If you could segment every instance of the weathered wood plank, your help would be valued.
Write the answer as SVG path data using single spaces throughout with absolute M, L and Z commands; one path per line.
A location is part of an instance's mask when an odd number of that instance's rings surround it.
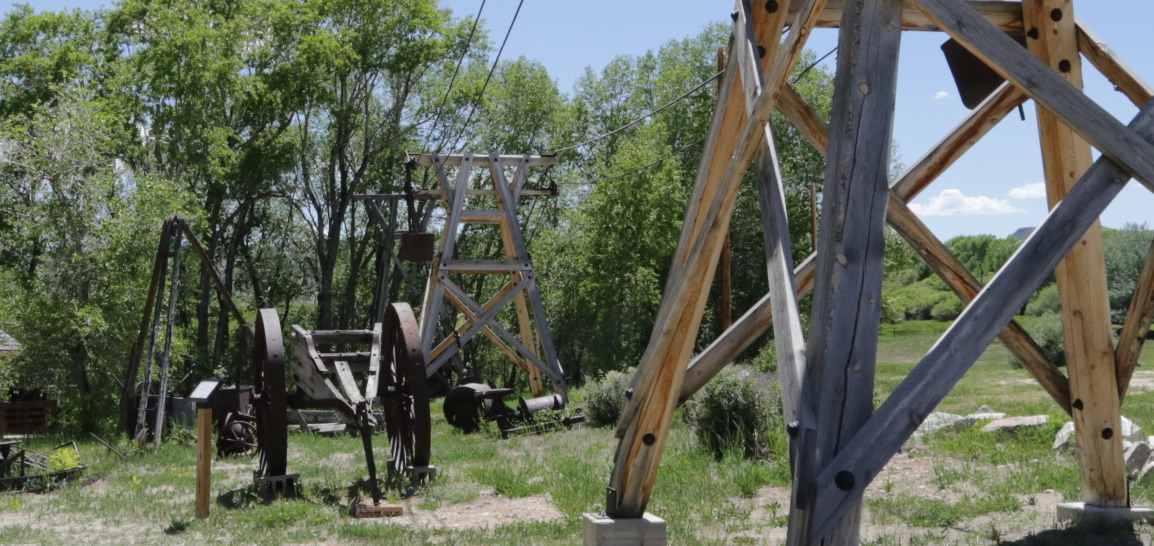
M 455 329 L 453 334 L 447 336 L 436 346 L 428 353 L 427 360 L 431 361 L 437 358 L 450 344 L 457 343 L 460 338 L 469 328 L 475 322 L 472 318 L 468 318 L 467 322 L 459 326 Z M 481 307 L 482 311 L 486 312 L 491 310 L 512 290 L 517 286 L 517 281 L 512 281 L 507 283 L 484 303 Z
M 930 268 L 965 303 L 972 301 L 981 290 L 981 284 L 912 211 L 899 199 L 891 194 L 887 210 L 888 221 Z M 1071 404 L 1069 380 L 1055 365 L 1047 360 L 1039 346 L 1017 322 L 1012 320 L 999 336 L 1003 344 L 1067 414 L 1071 414 Z
M 1106 156 L 1128 171 L 1136 179 L 1154 191 L 1154 145 L 1142 139 L 1064 79 L 1058 71 L 1052 69 L 1021 47 L 1011 38 L 987 21 L 966 4 L 950 0 L 908 0 L 961 44 L 1009 81 L 1023 90 Z
M 1115 356 L 1118 390 L 1120 403 L 1124 400 L 1130 381 L 1154 317 L 1154 243 L 1152 243 L 1137 283 L 1115 351 Z
M 528 156 L 528 166 L 536 167 L 540 166 L 551 167 L 557 165 L 556 156 L 520 155 L 498 155 L 498 161 L 503 166 L 517 166 Z M 414 161 L 418 166 L 433 166 L 433 154 L 408 154 L 407 160 Z M 473 154 L 466 153 L 464 154 L 450 154 L 439 156 L 444 158 L 446 166 L 457 166 L 462 164 L 465 157 Z M 473 159 L 475 166 L 489 166 L 492 161 L 487 153 L 483 155 L 476 155 Z
M 505 221 L 505 216 L 504 212 L 496 210 L 466 209 L 461 212 L 461 222 L 473 224 L 500 224 Z
M 1014 1 L 979 0 L 965 0 L 968 4 L 986 19 L 1003 31 L 1014 34 L 1021 34 L 1025 32 L 1022 20 L 1022 7 L 1020 2 Z M 902 29 L 908 31 L 938 31 L 942 30 L 934 22 L 915 9 L 907 5 L 903 7 L 902 18 Z M 817 20 L 816 27 L 821 28 L 837 28 L 840 23 L 842 12 L 847 0 L 829 0 Z
M 1079 19 L 1075 19 L 1078 48 L 1083 55 L 1121 92 L 1136 105 L 1140 108 L 1154 96 L 1154 88 L 1144 80 L 1120 58 L 1095 34 Z
M 781 97 L 776 107 L 785 117 L 812 146 L 823 154 L 828 146 L 827 124 L 817 110 L 791 85 L 784 85 L 781 90 Z
M 801 439 L 798 456 L 821 469 L 866 422 L 873 408 L 873 388 L 882 298 L 889 163 L 900 40 L 901 0 L 865 0 L 844 9 L 839 32 L 839 51 L 823 193 L 816 275 L 801 400 Z M 807 503 L 817 487 L 813 474 L 802 471 L 795 473 L 787 545 L 856 544 L 859 540 L 860 502 L 850 506 L 825 529 L 814 529 L 814 519 L 820 520 L 824 505 Z
M 445 295 L 451 302 L 460 307 L 469 309 L 478 319 L 472 322 L 466 331 L 446 346 L 436 358 L 432 358 L 430 353 L 430 362 L 427 374 L 430 375 L 442 366 L 452 355 L 456 353 L 459 347 L 466 343 L 486 325 L 492 323 L 497 314 L 512 300 L 514 296 L 524 290 L 528 283 L 527 281 L 521 281 L 508 290 L 501 294 L 490 309 L 483 309 L 481 305 L 476 304 L 466 293 L 446 278 L 442 278 L 438 284 L 444 286 L 446 291 Z
M 531 196 L 535 197 L 542 196 L 553 196 L 557 194 L 550 189 L 546 188 L 541 189 L 528 188 L 521 190 L 521 196 Z M 440 198 L 440 189 L 419 189 L 415 191 L 415 197 L 419 199 L 427 199 Z M 493 190 L 489 189 L 468 189 L 465 195 L 472 196 L 494 196 Z
M 368 344 L 372 342 L 373 331 L 369 330 L 319 330 L 310 332 L 313 343 L 318 345 L 339 344 L 353 343 L 362 344 Z
M 333 364 L 337 376 L 341 391 L 345 399 L 349 401 L 354 406 L 364 401 L 364 397 L 360 392 L 352 372 L 347 362 L 337 361 Z
M 1095 506 L 1117 507 L 1128 506 L 1129 502 L 1121 434 L 1104 438 L 1099 432 L 1104 429 L 1119 430 L 1121 426 L 1114 357 L 1114 349 L 1103 247 L 1100 224 L 1095 221 L 1056 269 L 1069 377 L 1071 399 L 1079 401 L 1073 414 L 1082 488 L 1082 500 Z M 1024 0 L 1023 16 L 1028 25 L 1040 32 L 1027 34 L 1027 47 L 1070 87 L 1082 88 L 1082 71 L 1076 36 L 1073 0 Z M 1091 147 L 1054 114 L 1039 105 L 1037 115 L 1047 196 L 1051 208 L 1063 199 L 1071 188 L 1092 164 Z
M 563 384 L 563 378 L 554 374 L 552 369 L 550 368 L 518 339 L 510 333 L 498 321 L 488 321 L 488 326 L 492 328 L 498 335 L 519 352 L 522 356 L 544 372 L 556 383 Z M 466 295 L 462 289 L 450 280 L 444 278 L 441 283 L 446 287 L 447 295 L 451 294 L 460 303 L 467 307 L 476 315 L 482 315 L 479 305 Z M 527 289 L 536 285 L 533 278 L 525 278 L 522 282 L 527 283 Z
M 818 494 L 814 502 L 826 508 L 815 527 L 820 530 L 836 523 L 842 513 L 860 499 L 864 489 L 987 348 L 989 344 L 1047 277 L 1131 178 L 1129 173 L 1105 157 L 1100 157 L 1061 202 L 1057 205 L 983 290 L 961 314 L 864 426 L 822 470 L 817 480 Z M 1154 106 L 1148 105 L 1129 127 L 1148 141 L 1154 141 Z M 833 477 L 843 470 L 852 475 L 851 485 L 844 491 L 836 485 Z
M 453 189 L 452 199 L 446 211 L 446 218 L 442 235 L 444 243 L 441 253 L 441 264 L 442 269 L 449 263 L 453 261 L 459 226 L 461 218 L 461 212 L 464 207 L 464 200 L 475 157 L 470 153 L 466 153 L 459 167 L 456 183 Z
M 501 261 L 479 260 L 477 261 L 445 261 L 440 267 L 440 272 L 467 274 L 487 274 L 519 272 L 532 270 L 532 264 L 526 261 Z
M 773 63 L 764 93 L 757 98 L 760 109 L 754 119 L 745 120 L 742 96 L 732 87 L 734 70 L 726 70 L 731 90 L 715 111 L 714 126 L 721 126 L 726 110 L 732 111 L 735 100 L 739 119 L 745 123 L 736 147 L 719 144 L 722 138 L 709 138 L 692 200 L 651 340 L 633 382 L 635 394 L 627 403 L 616 435 L 620 438 L 606 510 L 613 517 L 641 517 L 652 489 L 689 356 L 699 328 L 706 297 L 702 295 L 711 284 L 722 241 L 728 229 L 739 183 L 773 109 L 776 91 L 789 75 L 800 54 L 811 25 L 824 0 L 805 0 L 801 14 Z M 728 144 L 734 136 L 731 123 L 721 135 Z M 725 164 L 719 178 L 715 175 L 714 163 Z M 704 194 L 712 197 L 708 203 L 698 201 Z M 718 150 L 742 151 L 736 155 Z
M 1008 113 L 1027 99 L 1026 95 L 1009 84 L 1004 84 L 898 179 L 891 187 L 891 192 L 906 202 L 911 200 L 967 151 Z M 696 392 L 770 328 L 772 316 L 771 301 L 768 295 L 761 299 L 690 363 L 679 399 L 681 404 Z M 811 254 L 794 272 L 798 285 L 798 298 L 808 294 L 812 287 L 815 256 Z M 806 124 L 816 129 L 820 135 L 826 134 L 826 122 L 819 117 L 810 119 Z M 824 155 L 826 136 L 810 140 L 817 150 Z M 808 132 L 802 131 L 804 137 Z
M 787 423 L 797 420 L 801 381 L 805 368 L 805 335 L 797 302 L 785 192 L 771 123 L 764 124 L 764 136 L 755 160 L 758 183 L 758 199 L 766 254 L 767 276 L 773 313 L 776 352 L 781 388 L 783 414 Z M 747 115 L 751 113 L 764 84 L 760 68 L 752 55 L 758 44 L 753 43 L 747 48 L 743 47 L 737 60 L 743 81 L 748 81 L 743 87 Z M 782 16 L 774 17 L 759 10 L 748 13 L 748 4 L 743 4 L 743 8 L 738 14 L 737 29 L 750 15 L 754 20 L 764 16 L 768 21 L 761 24 L 761 28 L 774 28 L 778 31 L 765 37 L 775 43 L 779 40 Z M 747 32 L 752 33 L 752 21 L 748 21 Z M 788 84 L 783 84 L 781 89 L 791 89 Z

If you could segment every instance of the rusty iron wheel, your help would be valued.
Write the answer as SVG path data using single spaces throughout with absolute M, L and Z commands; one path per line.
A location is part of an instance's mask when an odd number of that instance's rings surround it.
M 389 441 L 391 456 L 389 471 L 394 474 L 406 473 L 410 468 L 428 466 L 430 453 L 431 422 L 429 408 L 428 388 L 425 370 L 426 362 L 422 351 L 418 324 L 410 306 L 405 303 L 394 303 L 389 305 L 383 326 L 382 339 L 382 352 L 381 391 L 386 430 Z
M 217 444 L 218 454 L 224 457 L 245 455 L 254 452 L 257 446 L 257 440 L 256 429 L 252 419 L 246 416 L 237 416 L 231 413 L 226 419 L 218 435 Z
M 260 309 L 255 326 L 253 357 L 254 382 L 253 387 L 253 405 L 255 410 L 257 445 L 260 456 L 258 475 L 262 477 L 271 476 L 284 476 L 287 472 L 287 410 L 285 376 L 285 357 L 281 325 L 275 309 Z

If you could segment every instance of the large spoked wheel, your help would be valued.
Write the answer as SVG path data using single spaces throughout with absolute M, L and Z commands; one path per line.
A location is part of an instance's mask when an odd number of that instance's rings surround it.
M 257 445 L 260 456 L 258 475 L 262 477 L 283 476 L 287 471 L 287 413 L 284 350 L 281 325 L 275 309 L 260 309 L 255 326 L 253 357 L 254 383 L 254 403 L 256 418 Z
M 425 358 L 421 348 L 418 324 L 409 305 L 404 303 L 393 303 L 388 308 L 383 326 L 382 339 L 382 367 L 381 372 L 382 398 L 386 429 L 392 458 L 389 464 L 389 473 L 398 474 L 429 465 L 431 428 Z

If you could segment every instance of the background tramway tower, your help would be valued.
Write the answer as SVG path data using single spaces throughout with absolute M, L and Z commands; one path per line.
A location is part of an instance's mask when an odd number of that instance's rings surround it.
M 445 209 L 444 227 L 431 266 L 421 309 L 420 323 L 422 342 L 429 361 L 427 372 L 432 375 L 479 333 L 485 335 L 508 359 L 527 373 L 533 396 L 545 395 L 542 373 L 552 382 L 555 391 L 565 393 L 565 382 L 549 330 L 533 266 L 517 214 L 517 208 L 523 196 L 555 194 L 555 189 L 526 189 L 530 167 L 553 167 L 557 161 L 552 157 L 465 153 L 458 155 L 419 154 L 407 157 L 410 164 L 434 169 L 436 188 L 415 191 L 417 198 L 440 198 Z M 457 257 L 461 224 L 485 224 L 498 226 L 501 242 L 501 258 L 494 260 L 465 260 Z M 481 304 L 469 294 L 452 278 L 458 275 L 497 275 L 508 279 L 500 289 Z M 437 319 L 446 300 L 465 317 L 464 323 L 446 335 L 438 335 Z M 515 305 L 518 337 L 496 319 L 510 302 Z M 488 202 L 492 208 L 469 208 L 469 204 L 478 201 Z M 473 176 L 475 168 L 488 175 Z M 511 179 L 505 169 L 513 169 Z

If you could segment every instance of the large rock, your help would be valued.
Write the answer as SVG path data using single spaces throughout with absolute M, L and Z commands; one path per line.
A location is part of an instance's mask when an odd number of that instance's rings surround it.
M 1075 432 L 1075 426 L 1073 422 L 1066 422 L 1061 428 L 1056 435 L 1053 445 L 1053 450 L 1063 450 L 1075 448 L 1075 440 L 1074 436 Z
M 989 423 L 982 428 L 982 432 L 1002 432 L 1013 433 L 1023 428 L 1034 428 L 1043 426 L 1047 424 L 1049 419 L 1049 415 L 1037 415 L 1033 416 L 1011 417 L 996 420 Z
M 1134 442 L 1144 442 L 1146 439 L 1143 429 L 1139 426 L 1124 416 L 1122 416 L 1121 419 L 1122 427 L 1121 425 L 1122 439 Z
M 1124 452 L 1124 458 L 1128 474 L 1133 475 L 1137 475 L 1149 462 L 1152 450 L 1150 445 L 1146 442 L 1133 442 L 1123 440 Z
M 987 405 L 983 405 L 976 411 L 966 416 L 966 418 L 970 419 L 974 422 L 985 420 L 994 420 L 1006 418 L 1007 414 L 995 411 Z
M 962 416 L 941 412 L 935 412 L 926 417 L 926 418 L 915 432 L 915 436 L 924 436 L 939 431 L 954 431 L 963 430 L 972 426 L 975 422 Z

